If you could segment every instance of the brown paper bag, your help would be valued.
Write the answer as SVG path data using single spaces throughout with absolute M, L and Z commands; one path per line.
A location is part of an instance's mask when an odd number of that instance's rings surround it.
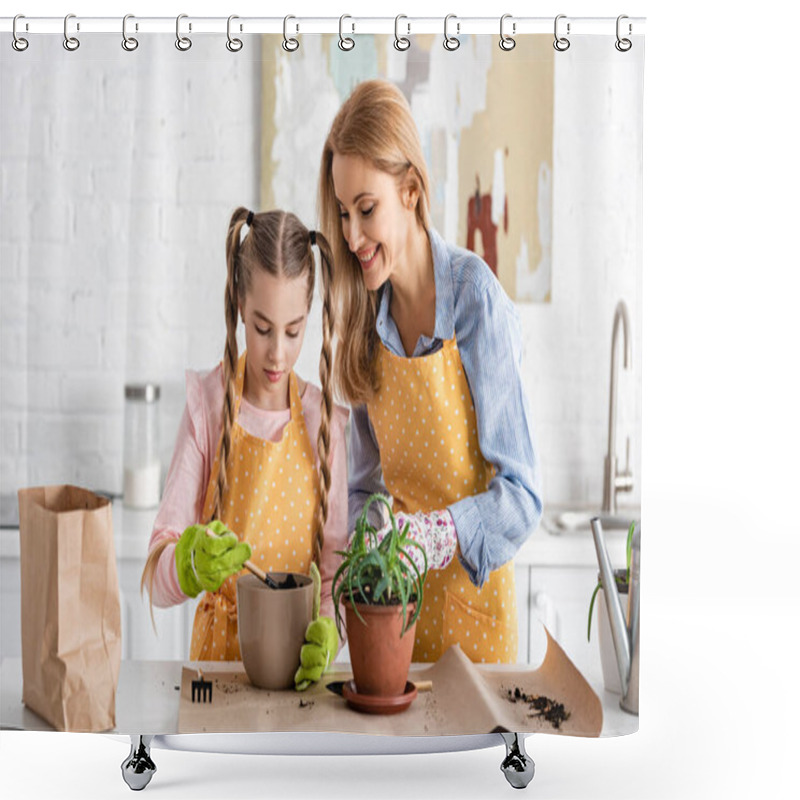
M 121 660 L 121 629 L 119 587 L 116 566 L 110 501 L 76 486 L 50 486 L 19 490 L 23 702 L 57 729 L 73 731 L 103 731 L 115 726 L 115 698 Z

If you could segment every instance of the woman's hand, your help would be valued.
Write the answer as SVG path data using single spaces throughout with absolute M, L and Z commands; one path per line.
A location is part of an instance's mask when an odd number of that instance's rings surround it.
M 395 515 L 397 527 L 401 532 L 407 523 L 409 527 L 408 534 L 409 538 L 419 544 L 426 552 L 428 569 L 442 569 L 449 565 L 455 554 L 458 542 L 455 525 L 450 512 L 446 510 L 426 513 L 420 512 L 413 514 L 399 513 Z M 425 568 L 421 554 L 417 548 L 411 547 L 408 552 L 420 572 Z M 387 523 L 377 534 L 379 543 L 390 532 L 391 526 Z
M 175 553 L 176 568 L 181 589 L 188 596 L 194 598 L 203 590 L 213 592 L 218 590 L 226 578 L 240 571 L 252 553 L 250 545 L 242 541 L 219 520 L 215 520 L 208 525 L 192 525 L 185 530 L 176 544 Z

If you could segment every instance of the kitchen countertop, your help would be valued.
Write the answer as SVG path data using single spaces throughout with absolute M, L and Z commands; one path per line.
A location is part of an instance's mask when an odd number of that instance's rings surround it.
M 122 660 L 116 698 L 116 727 L 105 734 L 178 734 L 179 690 L 183 661 L 144 661 Z M 13 730 L 52 731 L 52 727 L 22 703 L 22 658 L 4 658 L 0 664 L 0 730 Z M 638 730 L 638 718 L 619 709 L 619 695 L 603 690 L 597 682 L 589 681 L 603 704 L 603 724 L 601 736 L 616 736 L 629 734 Z M 495 669 L 518 669 L 520 665 L 481 665 Z
M 519 566 L 544 567 L 570 566 L 583 567 L 597 567 L 597 561 L 591 531 L 587 528 L 565 531 L 560 530 L 554 521 L 562 511 L 590 510 L 588 507 L 546 507 L 544 518 L 538 529 L 529 538 L 515 556 L 515 564 Z M 115 499 L 112 504 L 115 547 L 118 559 L 144 561 L 157 509 L 133 510 L 124 507 L 120 499 Z M 623 528 L 605 531 L 611 562 L 625 564 L 625 544 L 627 532 Z M 15 528 L 0 529 L 0 558 L 19 558 L 19 531 Z M 632 517 L 639 514 L 638 508 L 630 511 Z

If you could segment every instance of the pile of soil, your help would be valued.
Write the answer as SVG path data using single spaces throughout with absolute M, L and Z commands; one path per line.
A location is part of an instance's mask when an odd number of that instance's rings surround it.
M 528 703 L 530 712 L 528 718 L 542 717 L 556 729 L 560 729 L 561 723 L 569 719 L 571 713 L 566 711 L 564 705 L 552 699 L 542 695 L 529 695 L 522 691 L 519 687 L 515 687 L 513 691 L 508 689 L 506 699 L 512 703 L 522 702 Z

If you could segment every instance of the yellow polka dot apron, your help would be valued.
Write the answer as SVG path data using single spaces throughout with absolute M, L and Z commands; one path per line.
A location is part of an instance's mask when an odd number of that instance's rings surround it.
M 482 456 L 478 440 L 476 414 L 455 339 L 445 340 L 441 349 L 433 354 L 414 358 L 397 357 L 381 344 L 377 353 L 380 390 L 367 408 L 377 438 L 385 486 L 394 499 L 394 510 L 410 513 L 441 510 L 463 498 L 487 491 L 495 470 Z M 492 572 L 480 590 L 474 586 L 456 556 L 446 569 L 429 571 L 424 588 L 423 608 L 417 623 L 413 661 L 436 662 L 451 645 L 457 643 L 473 662 L 516 662 L 518 631 L 513 561 Z
M 237 366 L 235 411 L 228 466 L 228 489 L 220 515 L 223 522 L 252 548 L 251 562 L 265 571 L 291 571 L 307 574 L 311 564 L 315 513 L 319 489 L 315 459 L 306 427 L 295 373 L 289 375 L 290 399 L 290 419 L 277 442 L 267 441 L 246 432 L 238 423 L 243 386 L 245 358 L 243 353 Z M 240 573 L 226 579 L 217 592 L 203 594 L 196 611 L 190 653 L 192 660 L 240 660 L 236 598 L 236 581 Z M 206 494 L 203 521 L 209 521 L 213 508 L 213 500 L 219 467 L 219 444 Z

